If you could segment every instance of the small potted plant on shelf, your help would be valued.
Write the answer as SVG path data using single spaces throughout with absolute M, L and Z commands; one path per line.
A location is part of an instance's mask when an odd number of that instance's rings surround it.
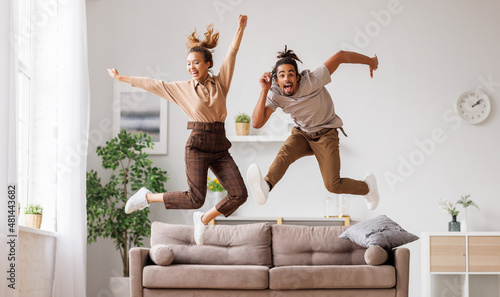
M 473 201 L 469 199 L 470 195 L 465 195 L 467 196 L 463 196 L 455 203 L 462 205 L 464 209 L 464 217 L 461 223 L 461 231 L 468 231 L 467 212 L 467 207 L 472 206 L 476 207 L 479 211 L 479 208 Z
M 444 211 L 451 215 L 453 220 L 449 222 L 448 227 L 448 231 L 460 231 L 460 223 L 456 219 L 459 212 L 456 208 L 456 203 L 454 204 L 451 203 L 446 200 L 442 200 L 441 197 L 439 203 L 438 201 L 438 206 Z
M 29 204 L 25 207 L 24 211 L 25 217 L 25 225 L 28 227 L 40 229 L 42 221 L 43 212 L 43 208 L 41 205 L 37 204 Z
M 236 133 L 238 135 L 249 135 L 250 125 L 250 123 L 251 119 L 249 115 L 245 113 L 240 113 L 235 117 Z

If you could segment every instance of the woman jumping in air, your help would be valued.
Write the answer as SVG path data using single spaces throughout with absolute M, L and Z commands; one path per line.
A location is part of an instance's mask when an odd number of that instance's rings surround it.
M 189 81 L 167 82 L 152 79 L 120 75 L 116 69 L 108 69 L 110 76 L 119 81 L 129 83 L 133 86 L 141 88 L 178 105 L 189 117 L 187 128 L 192 130 L 185 147 L 185 157 L 188 191 L 182 191 L 163 193 L 153 193 L 143 187 L 133 195 L 127 202 L 124 212 L 129 213 L 148 207 L 151 202 L 159 202 L 164 203 L 166 209 L 196 209 L 203 206 L 207 190 L 207 180 L 208 168 L 212 171 L 226 190 L 228 194 L 214 207 L 205 213 L 199 212 L 193 213 L 194 229 L 194 238 L 197 245 L 203 245 L 203 237 L 207 224 L 216 217 L 222 214 L 227 217 L 247 200 L 247 190 L 238 168 L 228 151 L 231 145 L 225 134 L 224 122 L 227 116 L 226 99 L 231 82 L 237 54 L 247 22 L 247 16 L 239 15 L 237 31 L 222 64 L 218 75 L 213 75 L 210 70 L 213 66 L 211 49 L 215 48 L 218 42 L 219 33 L 214 33 L 212 25 L 208 26 L 204 41 L 199 40 L 195 31 L 188 36 L 187 46 L 189 50 L 187 57 L 187 70 L 193 78 Z

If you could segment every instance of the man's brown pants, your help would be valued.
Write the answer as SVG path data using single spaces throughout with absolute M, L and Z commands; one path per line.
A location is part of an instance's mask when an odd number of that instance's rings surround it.
M 273 187 L 278 183 L 292 163 L 302 157 L 311 155 L 315 155 L 319 165 L 325 187 L 330 192 L 340 194 L 366 195 L 369 191 L 368 185 L 363 181 L 340 177 L 340 164 L 339 143 L 338 130 L 334 128 L 330 129 L 324 129 L 317 136 L 312 136 L 296 127 L 294 127 L 291 134 L 284 143 L 264 179 Z

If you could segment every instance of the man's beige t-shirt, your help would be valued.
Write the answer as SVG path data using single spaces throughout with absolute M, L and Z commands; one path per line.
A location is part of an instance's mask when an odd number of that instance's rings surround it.
M 196 80 L 192 79 L 188 81 L 168 82 L 149 78 L 135 77 L 131 77 L 131 86 L 138 87 L 154 94 L 160 97 L 171 101 L 178 105 L 188 116 L 191 121 L 204 122 L 224 122 L 227 116 L 226 99 L 233 75 L 237 50 L 230 46 L 226 56 L 222 64 L 218 75 L 208 77 L 204 84 L 202 84 Z
M 300 81 L 299 88 L 293 96 L 285 96 L 280 88 L 274 81 L 266 100 L 266 105 L 274 110 L 279 107 L 287 114 L 290 114 L 296 125 L 306 132 L 313 133 L 325 128 L 340 128 L 343 124 L 341 118 L 336 114 L 332 99 L 325 85 L 331 82 L 331 77 L 328 68 L 323 64 L 314 71 L 306 70 L 302 71 Z

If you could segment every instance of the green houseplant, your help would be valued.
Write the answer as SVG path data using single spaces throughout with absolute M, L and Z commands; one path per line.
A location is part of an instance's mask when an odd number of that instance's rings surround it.
M 133 246 L 143 246 L 141 240 L 150 235 L 149 208 L 126 215 L 124 210 L 127 199 L 136 191 L 142 187 L 146 187 L 153 192 L 165 192 L 164 185 L 168 179 L 167 172 L 152 166 L 152 162 L 142 149 L 152 148 L 153 144 L 151 138 L 144 133 L 131 135 L 123 129 L 116 137 L 107 142 L 105 147 L 97 147 L 96 152 L 102 159 L 102 167 L 113 171 L 107 183 L 103 185 L 96 171 L 87 172 L 87 215 L 88 235 L 87 239 L 89 244 L 96 241 L 98 237 L 111 238 L 115 244 L 115 248 L 120 252 L 123 266 L 123 277 L 129 277 L 129 270 L 128 251 Z
M 235 122 L 238 123 L 250 123 L 251 118 L 250 117 L 248 114 L 244 113 L 242 113 L 238 114 L 235 118 Z
M 34 228 L 40 229 L 43 215 L 43 207 L 39 204 L 28 204 L 24 209 L 25 218 L 25 222 L 26 226 Z
M 251 119 L 249 115 L 245 113 L 239 113 L 235 118 L 236 134 L 239 135 L 249 135 L 249 133 L 250 123 Z
M 464 216 L 462 221 L 461 222 L 462 227 L 462 231 L 469 231 L 468 228 L 467 208 L 470 206 L 474 206 L 475 207 L 479 210 L 479 208 L 475 202 L 474 202 L 470 199 L 470 195 L 465 195 L 467 196 L 461 196 L 461 200 L 460 198 L 456 203 L 457 204 L 461 204 L 464 209 Z

